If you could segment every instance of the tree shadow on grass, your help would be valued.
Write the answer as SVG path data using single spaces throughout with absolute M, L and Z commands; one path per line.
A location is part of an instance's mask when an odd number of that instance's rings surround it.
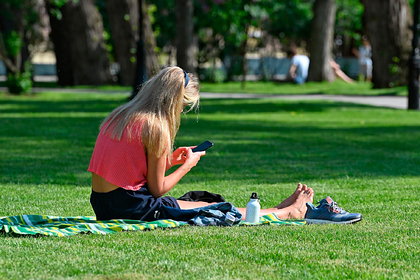
M 343 106 L 355 108 L 369 108 L 369 106 L 357 104 L 320 100 L 307 101 L 301 100 L 285 100 L 269 99 L 243 99 L 239 100 L 231 99 L 207 99 L 201 101 L 200 113 L 217 113 L 222 112 L 226 114 L 251 113 L 288 112 L 294 111 L 297 112 L 320 112 L 343 107 Z M 68 112 L 79 113 L 83 112 L 92 113 L 97 113 L 99 112 L 108 113 L 126 101 L 126 100 L 117 101 L 111 100 L 50 101 L 30 100 L 0 100 L 0 109 L 2 114 L 13 113 L 13 114 L 26 113 L 63 113 Z
M 30 100 L 0 100 L 1 113 L 37 113 L 53 113 L 76 112 L 109 112 L 126 101 L 127 100 L 90 100 L 58 101 Z
M 206 100 L 203 105 L 203 112 L 207 115 L 198 122 L 185 121 L 181 127 L 176 142 L 177 146 L 197 144 L 205 140 L 211 140 L 216 144 L 182 182 L 208 182 L 224 180 L 246 180 L 261 183 L 295 182 L 305 180 L 344 178 L 345 176 L 358 177 L 407 176 L 420 176 L 420 159 L 419 152 L 420 125 L 380 126 L 364 126 L 352 127 L 345 124 L 328 127 L 320 125 L 310 125 L 306 122 L 287 122 L 272 120 L 249 120 L 241 119 L 241 114 L 287 112 L 291 111 L 314 112 L 338 109 L 348 105 L 326 102 L 277 102 L 258 101 Z M 0 150 L 3 155 L 0 159 L 0 184 L 32 184 L 89 185 L 89 175 L 87 169 L 102 118 L 85 116 L 68 118 L 60 114 L 74 107 L 79 108 L 81 113 L 110 112 L 118 102 L 104 102 L 102 106 L 96 107 L 83 102 L 81 106 L 74 106 L 81 102 L 56 102 L 55 107 L 42 102 L 40 107 L 33 108 L 28 112 L 57 112 L 57 117 L 15 118 L 3 117 L 0 138 Z M 214 120 L 210 117 L 220 113 L 240 114 L 236 119 Z M 17 109 L 9 113 L 29 111 Z M 352 107 L 369 108 L 361 105 L 351 105 Z M 316 114 L 313 121 L 317 123 Z
M 358 104 L 337 102 L 333 101 L 320 100 L 304 101 L 306 100 L 268 99 L 244 99 L 240 100 L 226 99 L 212 99 L 208 100 L 202 101 L 203 105 L 200 106 L 200 113 L 212 114 L 217 113 L 229 114 L 248 113 L 267 113 L 290 112 L 320 112 L 332 110 L 345 107 L 350 108 L 371 108 L 370 106 Z

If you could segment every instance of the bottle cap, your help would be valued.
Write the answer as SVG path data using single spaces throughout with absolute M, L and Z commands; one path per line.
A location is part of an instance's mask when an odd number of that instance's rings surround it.
M 253 192 L 250 198 L 253 199 L 259 199 L 258 195 L 256 195 L 258 194 L 254 192 L 254 194 Z

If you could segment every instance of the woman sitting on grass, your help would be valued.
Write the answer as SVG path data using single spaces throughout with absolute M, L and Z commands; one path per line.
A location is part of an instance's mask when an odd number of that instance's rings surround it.
M 195 202 L 178 200 L 173 197 L 164 196 L 196 165 L 205 152 L 192 152 L 192 147 L 181 147 L 173 151 L 173 143 L 180 124 L 180 117 L 185 108 L 189 107 L 188 111 L 198 107 L 199 99 L 198 82 L 194 77 L 178 67 L 167 67 L 143 85 L 141 89 L 134 99 L 112 111 L 101 124 L 99 133 L 88 170 L 92 173 L 92 191 L 90 200 L 98 220 L 121 219 L 132 219 L 148 221 L 156 219 L 154 213 L 164 207 L 170 207 L 180 209 L 189 209 L 210 205 L 205 202 Z M 291 196 L 275 207 L 261 210 L 260 215 L 275 213 L 279 218 L 284 219 L 294 218 L 299 219 L 304 218 L 306 211 L 306 203 L 313 201 L 314 191 L 305 185 L 299 184 L 296 190 Z M 176 165 L 180 166 L 170 175 L 165 176 L 166 171 L 171 167 Z M 245 208 L 237 208 L 245 218 Z

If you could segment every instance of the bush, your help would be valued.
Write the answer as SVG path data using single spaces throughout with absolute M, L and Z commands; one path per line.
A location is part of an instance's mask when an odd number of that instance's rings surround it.
M 200 80 L 202 81 L 214 83 L 222 83 L 226 80 L 226 76 L 223 70 L 221 69 L 211 68 L 207 68 L 201 70 Z
M 22 73 L 9 74 L 7 80 L 6 85 L 10 94 L 18 95 L 21 94 L 26 94 L 30 92 L 32 88 L 31 71 L 27 69 Z

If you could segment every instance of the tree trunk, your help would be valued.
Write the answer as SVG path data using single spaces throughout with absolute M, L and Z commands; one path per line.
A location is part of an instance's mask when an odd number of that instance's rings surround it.
M 136 66 L 134 78 L 133 83 L 133 88 L 132 93 L 129 99 L 133 99 L 136 95 L 143 83 L 146 82 L 148 77 L 146 67 L 146 55 L 144 43 L 143 20 L 144 13 L 143 12 L 143 6 L 144 8 L 143 1 L 145 0 L 138 0 L 138 16 L 139 14 L 138 20 L 140 28 L 138 30 L 138 35 L 136 55 Z
M 4 2 L 0 2 L 0 58 L 4 63 L 8 74 L 9 73 L 19 73 L 21 69 L 22 59 L 22 49 L 19 45 L 23 46 L 23 42 L 25 34 L 25 26 L 24 21 L 25 11 L 21 5 Z
M 156 52 L 155 53 L 156 45 L 156 41 L 147 9 L 146 1 L 142 1 L 143 5 L 143 10 L 142 8 L 143 14 L 143 37 L 145 45 L 147 75 L 150 77 L 158 73 L 160 69 Z
M 96 8 L 93 0 L 83 0 L 76 3 L 71 1 L 60 8 L 62 18 L 58 19 L 56 16 L 51 14 L 52 9 L 55 8 L 52 4 L 48 4 L 51 26 L 51 36 L 54 46 L 57 63 L 56 65 L 57 69 L 58 83 L 63 86 L 86 85 L 101 85 L 109 83 L 111 79 L 109 68 L 109 62 L 103 36 L 103 25 L 102 18 L 99 12 Z
M 365 28 L 372 47 L 372 53 L 373 69 L 372 82 L 374 88 L 386 88 L 406 84 L 408 72 L 407 64 L 411 47 L 410 44 L 412 36 L 410 29 L 412 22 L 411 10 L 407 0 L 366 0 L 362 2 L 365 8 L 364 17 Z
M 6 1 L 0 1 L 0 59 L 4 62 L 8 78 L 6 84 L 10 93 L 14 94 L 18 94 L 30 91 L 32 86 L 30 60 L 31 56 L 35 51 L 40 43 L 45 41 L 48 37 L 49 28 L 49 24 L 46 18 L 45 4 L 43 0 L 33 0 L 17 1 L 10 0 Z
M 138 5 L 137 0 L 106 0 L 106 7 L 109 19 L 111 35 L 115 52 L 115 58 L 120 66 L 119 81 L 122 86 L 131 86 L 133 82 L 135 73 L 136 63 L 136 43 L 138 39 L 138 30 L 139 26 L 138 17 Z
M 314 13 L 314 17 L 312 23 L 310 50 L 310 63 L 308 77 L 309 81 L 332 81 L 336 78 L 330 65 L 330 61 L 332 58 L 332 52 L 333 36 L 336 13 L 336 4 L 335 0 L 316 0 L 313 7 Z
M 247 58 L 246 57 L 248 42 L 248 38 L 249 24 L 247 24 L 244 34 L 244 39 L 241 45 L 241 49 L 242 65 L 242 72 L 241 89 L 245 89 L 246 79 L 247 74 L 248 70 Z
M 177 18 L 177 62 L 178 66 L 186 70 L 187 72 L 196 73 L 194 63 L 195 65 L 195 52 L 193 40 L 193 0 L 177 0 L 177 8 L 176 12 Z
M 144 0 L 137 0 L 137 7 L 138 9 L 137 16 L 138 14 L 137 21 L 141 28 L 138 27 L 136 47 L 137 45 L 136 56 L 136 62 L 135 73 L 133 83 L 133 90 L 131 95 L 129 98 L 130 100 L 134 98 L 143 83 L 147 81 L 148 77 L 155 75 L 159 70 L 159 66 L 157 56 L 155 52 L 156 43 L 146 5 Z
M 29 61 L 32 54 L 38 44 L 47 40 L 48 36 L 43 35 L 49 32 L 48 27 L 50 23 L 45 21 L 45 4 L 43 0 L 36 0 L 14 1 L 8 1 L 0 1 L 0 57 L 4 62 L 8 73 L 17 73 L 25 71 L 25 63 Z M 29 45 L 33 45 L 30 50 Z M 32 19 L 29 22 L 28 18 Z

